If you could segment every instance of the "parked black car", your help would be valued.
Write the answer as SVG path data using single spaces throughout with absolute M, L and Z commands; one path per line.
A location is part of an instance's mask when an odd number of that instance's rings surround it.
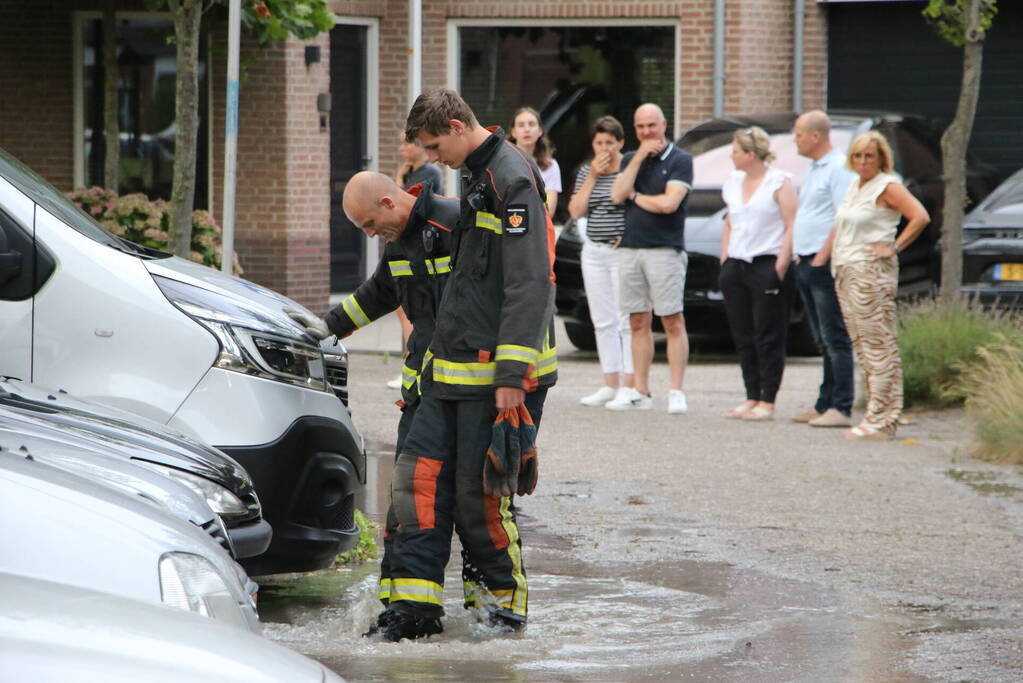
M 272 536 L 271 526 L 263 519 L 261 506 L 248 473 L 224 453 L 155 423 L 105 407 L 79 401 L 58 390 L 50 392 L 12 378 L 0 378 L 0 415 L 32 421 L 42 430 L 64 431 L 70 438 L 100 441 L 106 451 L 169 476 L 190 488 L 206 500 L 210 507 L 221 519 L 230 539 L 230 547 L 238 559 L 256 557 L 268 549 Z
M 685 241 L 689 259 L 684 304 L 689 334 L 727 340 L 730 336 L 718 283 L 720 240 L 725 210 L 720 188 L 733 169 L 730 157 L 732 135 L 736 130 L 758 125 L 772 137 L 771 150 L 778 156 L 773 165 L 794 174 L 797 186 L 801 184 L 811 160 L 798 155 L 791 131 L 798 114 L 787 112 L 726 117 L 707 121 L 688 130 L 675 143 L 694 156 L 694 185 L 689 199 Z M 944 191 L 940 144 L 941 130 L 926 118 L 905 114 L 863 111 L 831 111 L 833 143 L 836 148 L 844 150 L 857 134 L 874 128 L 884 134 L 892 146 L 896 171 L 929 212 L 933 220 L 914 244 L 900 254 L 900 297 L 929 293 L 941 269 L 933 247 L 939 239 Z M 564 319 L 569 340 L 579 348 L 596 348 L 579 265 L 582 240 L 572 225 L 566 225 L 558 240 L 556 252 L 557 310 Z M 982 200 L 995 186 L 997 171 L 970 159 L 967 170 L 968 195 L 972 203 Z M 803 316 L 801 297 L 795 296 L 790 320 L 789 349 L 794 352 L 812 352 L 816 349 Z
M 963 228 L 963 281 L 961 291 L 968 296 L 976 297 L 983 305 L 1014 309 L 1023 308 L 1023 169 L 1011 176 L 965 217 Z

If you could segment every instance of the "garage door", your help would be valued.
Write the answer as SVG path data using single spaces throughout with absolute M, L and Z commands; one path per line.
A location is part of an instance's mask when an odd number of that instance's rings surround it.
M 924 2 L 878 2 L 828 3 L 829 49 L 828 108 L 857 108 L 880 109 L 921 114 L 935 118 L 944 127 L 954 116 L 961 80 L 962 50 L 942 40 L 920 14 Z M 979 159 L 996 165 L 1004 175 L 1023 166 L 1023 2 L 998 2 L 999 11 L 985 43 L 981 91 L 970 149 Z

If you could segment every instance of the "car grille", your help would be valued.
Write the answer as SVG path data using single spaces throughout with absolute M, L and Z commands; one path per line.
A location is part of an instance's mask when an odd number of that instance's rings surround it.
M 343 403 L 347 407 L 349 403 L 348 388 L 348 368 L 346 359 L 339 356 L 325 354 L 325 363 L 327 380 L 335 394 Z
M 343 503 L 337 510 L 335 515 L 333 528 L 338 530 L 347 531 L 354 529 L 356 525 L 355 518 L 355 508 L 354 495 L 350 494 L 345 498 Z
M 228 538 L 226 530 L 221 522 L 217 517 L 202 525 L 203 530 L 207 532 L 213 539 L 231 555 L 234 555 L 232 546 Z
M 1002 228 L 998 229 L 970 229 L 964 230 L 964 233 L 976 239 L 997 239 L 1018 240 L 1023 239 L 1023 230 L 1008 228 Z

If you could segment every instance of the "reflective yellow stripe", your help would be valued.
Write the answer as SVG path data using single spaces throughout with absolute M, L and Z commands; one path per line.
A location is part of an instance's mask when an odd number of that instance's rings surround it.
M 394 602 L 402 600 L 412 602 L 425 603 L 442 606 L 443 587 L 439 584 L 431 581 L 420 579 L 396 578 L 391 581 L 390 601 Z
M 543 352 L 539 355 L 539 359 L 534 372 L 530 374 L 530 377 L 539 377 L 556 371 L 558 366 L 556 349 L 553 348 Z
M 342 303 L 343 309 L 356 326 L 361 328 L 371 322 L 353 295 L 346 298 Z
M 433 360 L 433 381 L 449 384 L 483 386 L 493 384 L 496 364 L 495 362 L 481 362 L 461 363 L 448 361 L 437 358 Z
M 468 581 L 463 581 L 463 586 L 464 604 L 468 607 L 476 604 L 479 586 L 476 582 Z
M 527 581 L 522 566 L 521 550 L 519 544 L 519 533 L 510 511 L 511 497 L 502 497 L 499 508 L 501 517 L 501 523 L 509 539 L 507 551 L 511 561 L 511 575 L 516 585 L 515 591 L 496 590 L 491 592 L 498 598 L 502 606 L 511 609 L 514 614 L 526 616 L 528 594 Z M 510 598 L 506 593 L 511 593 Z
M 447 273 L 451 271 L 450 256 L 433 259 L 427 259 L 425 262 L 429 274 L 433 275 Z
M 496 215 L 485 212 L 479 211 L 476 214 L 476 227 L 487 229 L 492 231 L 498 234 L 502 234 L 503 230 L 501 221 Z
M 431 350 L 427 349 L 423 359 L 419 377 L 425 376 L 427 368 L 434 356 Z M 421 397 L 422 394 L 422 383 L 420 380 L 418 387 L 418 392 Z
M 495 360 L 498 361 L 509 360 L 518 361 L 526 364 L 537 365 L 538 363 L 539 352 L 535 349 L 523 346 L 515 345 L 497 345 Z
M 392 277 L 409 276 L 413 276 L 410 261 L 406 260 L 397 260 L 395 261 L 389 261 L 388 264 Z
M 415 370 L 404 364 L 401 370 L 402 376 L 402 385 L 404 389 L 410 389 L 416 382 L 419 376 Z
M 377 596 L 379 600 L 389 600 L 392 590 L 392 580 L 383 578 L 379 582 L 379 588 Z

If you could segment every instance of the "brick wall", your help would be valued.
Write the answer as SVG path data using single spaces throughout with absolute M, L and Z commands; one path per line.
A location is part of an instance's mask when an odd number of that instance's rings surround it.
M 329 37 L 325 34 L 314 41 L 291 41 L 262 48 L 244 39 L 241 59 L 246 69 L 239 96 L 238 149 L 236 195 L 235 245 L 247 278 L 278 291 L 321 313 L 326 310 L 329 293 L 330 200 L 329 131 L 320 131 L 316 103 L 317 94 L 329 91 Z M 212 162 L 214 179 L 211 203 L 218 218 L 223 216 L 223 156 L 225 57 L 214 60 L 211 76 L 214 98 Z M 305 66 L 303 46 L 314 43 L 321 47 L 321 63 Z

